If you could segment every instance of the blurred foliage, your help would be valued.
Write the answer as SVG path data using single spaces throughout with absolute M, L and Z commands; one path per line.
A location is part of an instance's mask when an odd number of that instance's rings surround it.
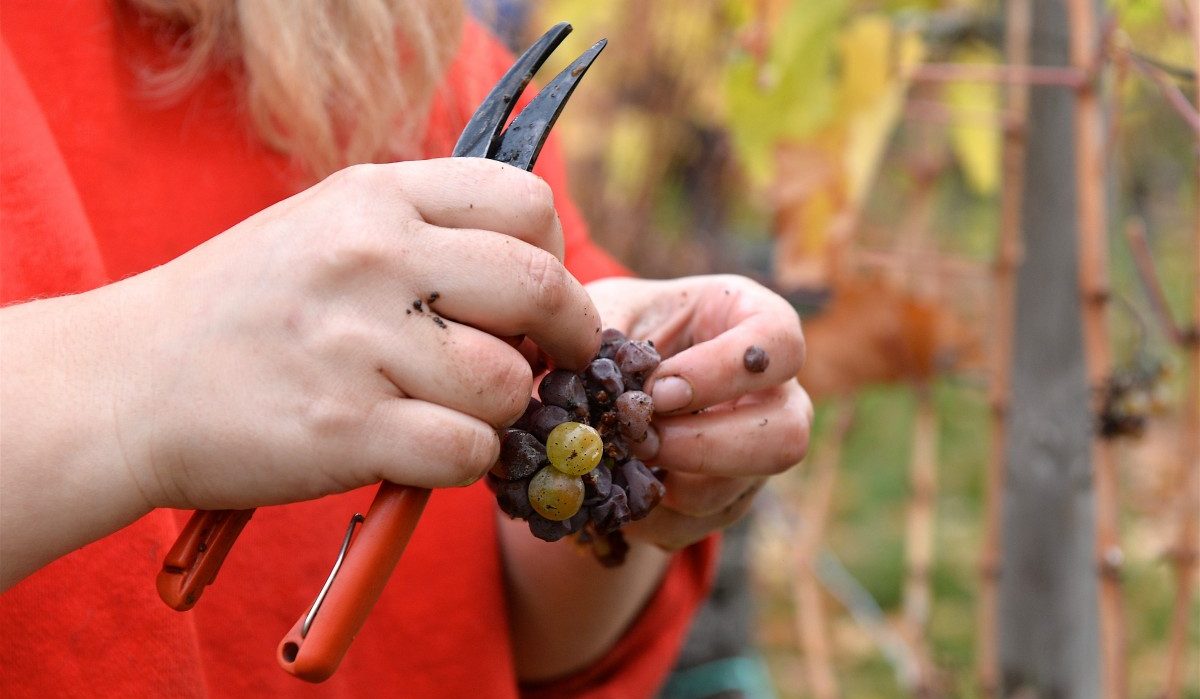
M 944 96 L 952 115 L 950 134 L 954 153 L 966 180 L 974 192 L 981 195 L 991 195 L 997 191 L 1000 174 L 1001 133 L 995 122 L 1002 107 L 999 85 L 983 82 L 956 81 L 946 85 Z M 1002 58 L 998 52 L 983 44 L 974 42 L 956 49 L 952 54 L 952 62 L 968 66 L 1001 64 Z
M 920 63 L 1002 65 L 1000 0 L 610 0 L 542 0 L 531 5 L 526 42 L 555 20 L 568 19 L 577 29 L 550 62 L 557 69 L 601 35 L 611 41 L 557 127 L 569 158 L 575 193 L 597 240 L 640 274 L 653 277 L 727 271 L 750 275 L 785 292 L 814 287 L 854 286 L 866 274 L 880 293 L 904 297 L 886 308 L 906 309 L 923 298 L 925 312 L 943 313 L 979 347 L 988 347 L 990 276 L 997 234 L 1002 90 L 986 82 L 914 80 Z M 973 666 L 984 463 L 989 436 L 982 355 L 959 363 L 935 384 L 940 433 L 930 649 L 949 696 L 976 697 Z M 1175 318 L 1186 319 L 1192 291 L 1197 199 L 1195 138 L 1150 83 L 1131 71 L 1110 71 L 1106 89 L 1114 119 L 1109 155 L 1114 175 L 1110 228 L 1114 234 L 1132 214 L 1144 219 Z M 914 399 L 905 378 L 860 385 L 857 420 L 845 448 L 826 544 L 890 616 L 898 613 L 903 592 L 903 537 Z M 1125 595 L 1131 627 L 1130 659 L 1133 697 L 1151 696 L 1160 689 L 1173 582 L 1163 553 L 1174 534 L 1170 502 L 1179 411 L 1154 418 L 1145 437 L 1123 449 L 1124 540 L 1128 560 Z M 1175 80 L 1194 99 L 1195 58 L 1179 0 L 1111 0 L 1106 7 L 1116 21 L 1113 42 L 1143 57 L 1192 74 Z M 1114 350 L 1125 363 L 1151 356 L 1178 368 L 1181 358 L 1150 322 L 1126 245 L 1116 234 L 1111 237 Z M 837 673 L 846 697 L 903 697 L 891 666 L 872 637 L 829 597 L 827 601 Z M 802 695 L 791 593 L 766 556 L 761 562 L 761 643 L 783 696 Z M 1192 623 L 1189 696 L 1200 697 L 1200 624 Z M 803 487 L 805 472 L 797 468 L 777 490 L 785 495 Z M 851 347 L 825 344 L 810 354 L 845 355 Z M 1168 386 L 1177 403 L 1185 378 L 1177 370 Z M 1034 30 L 1034 44 L 1067 40 Z M 823 438 L 824 411 L 820 409 L 815 441 Z

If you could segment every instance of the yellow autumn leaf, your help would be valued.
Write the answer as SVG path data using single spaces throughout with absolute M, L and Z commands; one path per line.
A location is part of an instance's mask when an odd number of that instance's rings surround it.
M 841 63 L 840 99 L 842 112 L 851 113 L 872 106 L 881 96 L 889 84 L 892 31 L 891 23 L 886 17 L 875 14 L 856 16 L 837 39 Z
M 896 128 L 913 70 L 924 57 L 924 44 L 916 32 L 908 31 L 894 35 L 889 25 L 879 25 L 879 18 L 862 18 L 870 21 L 849 32 L 842 42 L 844 72 L 843 103 L 857 105 L 845 115 L 847 135 L 844 162 L 848 198 L 854 209 L 860 205 L 877 170 L 890 136 Z M 868 56 L 863 62 L 865 67 L 851 68 L 863 54 Z M 879 29 L 887 29 L 886 35 Z
M 774 172 L 774 148 L 780 141 L 801 139 L 816 132 L 830 122 L 836 111 L 836 86 L 832 69 L 835 54 L 837 30 L 845 11 L 844 0 L 828 0 L 821 2 L 796 2 L 785 8 L 777 23 L 771 27 L 768 56 L 762 65 L 750 54 L 736 55 L 727 66 L 724 82 L 728 124 L 739 159 L 752 181 L 761 186 L 770 181 Z
M 988 195 L 995 192 L 999 182 L 1002 133 L 994 117 L 999 116 L 1001 108 L 1001 95 L 998 85 L 982 81 L 959 81 L 946 84 L 944 98 L 951 111 L 950 141 L 952 150 L 968 184 L 977 194 Z M 1002 60 L 997 52 L 981 44 L 963 47 L 952 56 L 955 63 L 997 65 Z

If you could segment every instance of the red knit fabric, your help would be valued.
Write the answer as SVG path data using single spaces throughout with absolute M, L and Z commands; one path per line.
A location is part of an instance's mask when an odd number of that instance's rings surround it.
M 300 504 L 259 509 L 195 611 L 181 615 L 166 608 L 155 594 L 154 575 L 187 514 L 162 510 L 47 566 L 0 597 L 0 696 L 300 696 L 511 697 L 519 695 L 510 649 L 493 501 L 481 485 L 435 492 L 399 568 L 334 678 L 314 687 L 286 675 L 274 662 L 276 644 L 314 597 L 330 567 L 350 513 L 366 509 L 374 488 Z M 4 1 L 2 7 L 2 198 L 0 202 L 0 302 L 81 291 L 161 264 L 304 186 L 294 169 L 252 138 L 227 79 L 214 76 L 181 103 L 166 107 L 141 97 L 128 62 L 153 48 L 147 37 L 128 28 L 117 30 L 106 1 Z M 531 696 L 641 697 L 651 695 L 666 676 L 691 615 L 710 583 L 716 545 L 710 540 L 676 557 L 662 587 L 624 638 L 596 665 L 565 681 L 525 692 Z M 469 23 L 445 93 L 432 110 L 426 155 L 445 155 L 472 109 L 511 60 L 495 40 Z M 536 170 L 553 186 L 566 237 L 568 266 L 583 281 L 623 272 L 619 266 L 592 244 L 567 192 L 564 168 L 552 138 Z

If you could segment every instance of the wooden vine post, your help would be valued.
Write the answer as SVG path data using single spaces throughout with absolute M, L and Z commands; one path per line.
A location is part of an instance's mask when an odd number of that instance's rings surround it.
M 812 699 L 836 699 L 840 694 L 834 666 L 829 627 L 822 601 L 821 588 L 816 569 L 816 563 L 825 535 L 826 526 L 830 518 L 842 449 L 853 423 L 856 396 L 852 393 L 838 398 L 834 403 L 831 425 L 824 436 L 820 448 L 810 462 L 810 471 L 806 480 L 803 510 L 804 526 L 795 548 L 795 569 L 793 577 L 793 594 L 795 601 L 795 620 L 803 656 L 804 685 Z
M 917 401 L 910 461 L 910 496 L 906 515 L 905 536 L 906 575 L 903 597 L 902 626 L 906 638 L 916 651 L 920 660 L 920 673 L 915 690 L 918 696 L 931 696 L 937 693 L 937 675 L 927 634 L 927 630 L 932 604 L 931 576 L 934 560 L 935 506 L 937 491 L 937 450 L 938 428 L 937 417 L 930 382 L 924 381 L 913 386 Z
M 1002 183 L 999 236 L 994 267 L 994 300 L 993 331 L 991 340 L 993 365 L 989 392 L 991 440 L 985 475 L 985 495 L 977 644 L 977 671 L 981 694 L 985 697 L 1000 697 L 998 581 L 1001 571 L 1002 502 L 1005 478 L 1016 290 L 1016 271 L 1021 259 L 1021 225 L 1029 87 L 1025 81 L 1011 80 L 1007 86 L 1002 163 Z M 1030 0 L 1011 0 L 1006 4 L 1005 53 L 1009 67 L 1030 65 L 1029 43 L 1031 22 Z
M 1182 428 L 1180 432 L 1181 475 L 1178 482 L 1182 485 L 1179 502 L 1178 531 L 1171 555 L 1175 574 L 1175 594 L 1169 638 L 1164 695 L 1168 699 L 1181 698 L 1188 658 L 1188 631 L 1191 618 L 1191 603 L 1197 581 L 1197 570 L 1200 565 L 1200 138 L 1195 142 L 1197 162 L 1196 176 L 1198 184 L 1193 256 L 1193 304 L 1191 329 L 1182 336 L 1187 359 L 1186 381 L 1187 385 Z M 1200 2 L 1192 1 L 1189 5 L 1195 65 L 1200 71 Z M 1196 81 L 1196 103 L 1200 108 L 1200 81 Z
M 1109 296 L 1105 193 L 1105 131 L 1099 81 L 1100 40 L 1094 0 L 1068 0 L 1071 65 L 1088 77 L 1075 91 L 1074 139 L 1077 182 L 1079 270 L 1085 362 L 1090 393 L 1091 415 L 1098 417 L 1105 386 L 1112 372 L 1112 363 L 1107 314 Z M 1126 670 L 1126 635 L 1120 576 L 1123 555 L 1119 541 L 1118 477 L 1113 440 L 1104 438 L 1093 428 L 1091 455 L 1095 503 L 1095 555 L 1099 578 L 1099 610 L 1102 686 L 1104 699 L 1124 699 L 1128 693 Z

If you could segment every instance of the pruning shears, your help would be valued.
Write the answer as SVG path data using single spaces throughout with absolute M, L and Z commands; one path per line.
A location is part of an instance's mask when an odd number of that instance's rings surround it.
M 321 682 L 332 675 L 378 599 L 412 535 L 430 494 L 428 489 L 383 482 L 366 514 L 353 514 L 331 572 L 311 607 L 304 612 L 278 645 L 277 659 L 283 670 L 310 682 Z M 551 130 L 583 75 L 607 43 L 603 38 L 583 53 L 541 90 L 505 129 L 505 123 L 536 72 L 573 29 L 566 22 L 555 25 L 530 46 L 500 79 L 469 120 L 452 153 L 452 157 L 477 157 L 500 161 L 528 171 L 532 169 Z M 255 510 L 195 511 L 165 558 L 157 579 L 158 594 L 172 609 L 187 611 L 197 603 L 205 587 L 212 583 L 233 544 Z

